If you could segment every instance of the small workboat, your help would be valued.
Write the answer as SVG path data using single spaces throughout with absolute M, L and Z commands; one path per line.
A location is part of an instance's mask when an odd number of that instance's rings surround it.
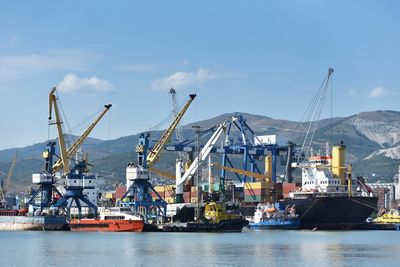
M 71 231 L 81 231 L 88 232 L 86 231 L 111 232 L 142 232 L 144 225 L 144 220 L 138 215 L 132 213 L 129 207 L 114 207 L 101 212 L 99 218 L 91 219 L 86 218 L 82 219 L 74 219 L 70 221 L 70 227 Z
M 269 203 L 265 204 L 259 203 L 256 208 L 253 217 L 250 221 L 247 227 L 251 229 L 270 230 L 296 230 L 300 228 L 300 221 L 296 212 L 295 207 L 288 207 L 285 209 L 280 209 L 278 205 L 274 205 Z

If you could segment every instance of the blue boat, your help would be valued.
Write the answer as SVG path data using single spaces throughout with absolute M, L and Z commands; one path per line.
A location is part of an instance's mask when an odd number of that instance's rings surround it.
M 296 220 L 287 220 L 276 218 L 271 218 L 269 219 L 264 220 L 266 221 L 258 222 L 251 222 L 249 223 L 248 228 L 257 230 L 298 230 L 300 227 L 300 221 L 295 219 Z
M 300 221 L 294 207 L 286 207 L 284 210 L 280 203 L 272 204 L 268 203 L 264 204 L 259 203 L 256 207 L 253 218 L 249 221 L 248 227 L 249 229 L 268 230 L 295 230 L 300 229 Z

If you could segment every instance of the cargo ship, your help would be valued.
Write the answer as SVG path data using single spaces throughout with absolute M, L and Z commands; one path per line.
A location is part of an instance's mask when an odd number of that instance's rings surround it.
M 70 230 L 77 232 L 142 232 L 144 225 L 144 220 L 139 216 L 132 213 L 129 207 L 115 207 L 101 212 L 99 218 L 93 219 L 72 219 L 70 222 Z
M 28 216 L 25 210 L 0 210 L 0 230 L 10 231 L 33 230 L 49 230 L 53 231 L 60 230 L 68 230 L 66 218 L 63 216 L 52 215 L 40 216 Z
M 287 207 L 284 209 L 282 209 L 280 203 L 276 203 L 273 205 L 269 203 L 265 204 L 259 203 L 255 209 L 254 216 L 250 220 L 248 227 L 249 229 L 260 230 L 296 230 L 300 228 L 300 221 L 298 218 L 295 207 Z
M 162 229 L 165 232 L 241 232 L 244 226 L 248 225 L 248 221 L 242 217 L 233 213 L 228 212 L 225 208 L 223 203 L 210 202 L 205 204 L 204 212 L 202 218 L 196 221 L 176 222 L 169 223 L 164 225 Z
M 344 165 L 345 147 L 342 141 L 341 143 L 332 147 L 332 155 L 318 156 L 313 156 L 309 158 L 308 162 L 293 164 L 297 167 L 300 167 L 302 172 L 302 185 L 299 191 L 289 193 L 289 197 L 281 201 L 285 205 L 295 206 L 301 223 L 300 228 L 305 229 L 346 230 L 356 229 L 365 223 L 366 220 L 377 208 L 378 197 L 373 196 L 372 191 L 361 176 L 353 180 L 351 166 Z

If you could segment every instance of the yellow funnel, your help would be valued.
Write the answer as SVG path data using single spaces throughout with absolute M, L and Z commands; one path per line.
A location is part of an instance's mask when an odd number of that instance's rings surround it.
M 344 185 L 345 183 L 345 146 L 342 141 L 340 144 L 336 145 L 333 146 L 332 151 L 332 170 L 333 176 L 341 179 L 341 184 Z

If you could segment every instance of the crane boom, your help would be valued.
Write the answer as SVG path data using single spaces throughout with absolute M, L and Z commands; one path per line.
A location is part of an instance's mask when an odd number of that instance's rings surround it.
M 61 158 L 60 160 L 64 169 L 64 174 L 69 172 L 69 162 L 67 154 L 63 131 L 62 128 L 62 123 L 60 113 L 58 107 L 56 94 L 56 87 L 52 87 L 54 88 L 50 91 L 49 98 L 49 124 L 56 124 L 58 133 Z M 51 122 L 52 118 L 52 112 L 54 106 L 55 119 L 55 123 Z
M 68 158 L 72 156 L 76 151 L 79 147 L 89 135 L 93 129 L 104 115 L 105 115 L 112 105 L 110 104 L 104 106 L 104 110 L 99 114 L 93 122 L 84 132 L 73 144 L 68 150 L 67 149 L 66 155 Z M 53 166 L 53 173 L 57 172 L 58 171 L 63 167 L 65 171 L 65 167 L 62 160 L 60 159 L 56 161 L 56 162 Z
M 149 168 L 156 163 L 157 160 L 165 145 L 169 140 L 178 124 L 190 105 L 196 96 L 196 94 L 191 94 L 189 99 L 186 103 L 185 105 L 179 113 L 175 118 L 170 127 L 167 129 L 165 131 L 159 140 L 153 148 L 149 153 L 146 160 L 147 161 L 147 165 Z
M 222 123 L 213 134 L 200 152 L 199 154 L 192 163 L 182 177 L 179 177 L 176 182 L 177 187 L 178 186 L 182 184 L 187 180 L 191 178 L 196 172 L 199 167 L 200 163 L 206 159 L 218 139 L 224 131 L 226 127 L 226 123 Z
M 173 174 L 168 172 L 162 171 L 153 167 L 152 167 L 148 169 L 150 170 L 149 171 L 163 177 L 174 180 L 176 179 L 176 176 Z
M 268 176 L 262 174 L 256 173 L 249 171 L 244 170 L 230 167 L 226 166 L 218 165 L 220 164 L 213 163 L 212 166 L 217 168 L 222 169 L 235 173 L 248 176 L 249 177 L 253 177 L 259 180 L 267 180 L 268 178 Z

